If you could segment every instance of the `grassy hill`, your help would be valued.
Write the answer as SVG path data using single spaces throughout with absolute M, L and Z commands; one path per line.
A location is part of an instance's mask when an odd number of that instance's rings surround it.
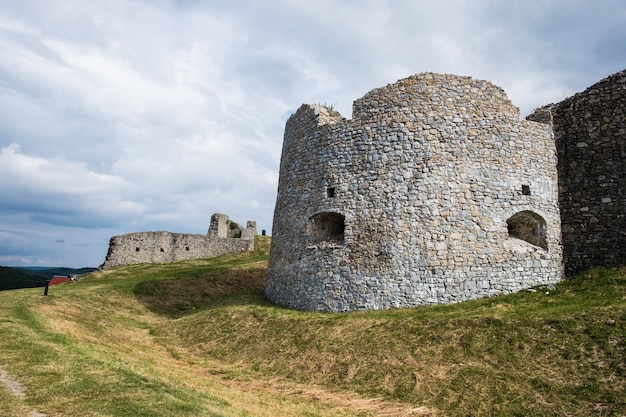
M 450 305 L 398 310 L 336 314 L 294 311 L 273 306 L 263 295 L 269 238 L 259 238 L 257 252 L 208 260 L 161 265 L 135 265 L 89 274 L 74 282 L 52 287 L 47 298 L 38 290 L 17 290 L 0 292 L 0 416 L 227 416 L 567 416 L 625 416 L 626 408 L 626 268 L 598 269 L 562 283 L 553 288 Z
M 4 266 L 0 266 L 0 291 L 21 288 L 32 288 L 45 286 L 46 280 L 45 278 L 38 274 L 27 271 L 17 268 L 8 267 Z
M 56 275 L 62 276 L 73 275 L 80 275 L 96 271 L 97 268 L 86 267 L 82 268 L 53 267 L 17 267 L 17 268 L 30 273 L 41 276 L 48 279 Z

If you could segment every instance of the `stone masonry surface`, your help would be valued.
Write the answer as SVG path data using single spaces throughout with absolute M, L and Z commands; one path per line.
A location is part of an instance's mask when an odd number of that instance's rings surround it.
M 544 122 L 553 125 L 558 154 L 559 193 L 562 224 L 562 236 L 566 271 L 568 275 L 596 266 L 607 266 L 624 264 L 626 259 L 626 69 L 602 80 L 585 90 L 557 104 L 552 104 L 536 110 L 528 119 Z
M 248 221 L 245 229 L 236 223 L 229 221 L 228 215 L 215 213 L 211 218 L 211 223 L 207 235 L 174 233 L 164 231 L 138 232 L 115 236 L 110 239 L 108 252 L 105 261 L 99 268 L 104 269 L 124 265 L 146 263 L 168 263 L 182 260 L 210 258 L 230 253 L 235 253 L 254 250 L 254 238 L 256 234 L 256 221 Z
M 307 310 L 338 311 L 391 308 L 454 302 L 518 291 L 528 287 L 557 283 L 563 276 L 560 217 L 558 203 L 556 147 L 550 125 L 520 119 L 519 112 L 500 88 L 488 82 L 460 76 L 423 73 L 371 91 L 354 103 L 352 121 L 325 106 L 303 105 L 286 123 L 273 227 L 266 294 L 276 304 Z

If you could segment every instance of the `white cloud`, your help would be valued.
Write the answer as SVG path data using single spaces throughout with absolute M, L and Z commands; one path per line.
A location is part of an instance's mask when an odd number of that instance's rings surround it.
M 54 157 L 48 159 L 21 154 L 18 144 L 12 144 L 0 150 L 0 198 L 3 202 L 0 212 L 17 208 L 21 211 L 41 216 L 52 215 L 89 219 L 85 227 L 97 227 L 98 220 L 105 223 L 111 222 L 111 217 L 136 217 L 145 212 L 145 208 L 141 203 L 125 198 L 123 194 L 132 194 L 135 186 L 122 178 L 109 175 L 95 173 L 88 170 L 85 165 Z
M 332 104 L 350 118 L 352 102 L 368 91 L 414 73 L 429 71 L 452 73 L 490 80 L 504 88 L 524 115 L 537 106 L 559 100 L 626 66 L 626 58 L 620 52 L 626 39 L 626 8 L 620 0 L 528 2 L 449 0 L 434 2 L 363 0 L 280 1 L 268 3 L 246 0 L 225 2 L 180 0 L 145 1 L 113 0 L 105 2 L 24 0 L 3 5 L 0 15 L 0 263 L 62 262 L 71 266 L 95 265 L 103 260 L 109 235 L 144 230 L 164 230 L 205 233 L 212 212 L 226 212 L 237 222 L 256 219 L 260 229 L 270 229 L 285 119 L 304 102 Z

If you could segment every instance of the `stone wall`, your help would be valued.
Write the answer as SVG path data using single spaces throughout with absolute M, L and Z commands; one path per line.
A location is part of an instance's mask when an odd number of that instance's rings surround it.
M 527 118 L 547 123 L 553 126 L 558 153 L 558 164 L 563 243 L 566 272 L 570 274 L 592 267 L 624 264 L 626 259 L 626 70 L 604 79 L 584 91 L 565 100 L 539 109 Z
M 245 229 L 233 222 L 229 221 L 227 215 L 217 213 L 212 216 L 210 225 L 207 235 L 174 233 L 166 231 L 146 232 L 138 232 L 115 236 L 110 239 L 108 252 L 105 261 L 99 268 L 104 269 L 124 265 L 146 263 L 168 263 L 182 260 L 211 258 L 230 253 L 235 253 L 254 250 L 254 238 L 256 234 L 256 222 L 248 221 Z M 234 234 L 240 234 L 241 238 L 228 237 Z
M 465 77 L 427 73 L 413 76 L 370 92 L 355 102 L 351 121 L 327 107 L 304 105 L 287 121 L 282 152 L 278 191 L 274 217 L 266 294 L 275 303 L 301 309 L 335 311 L 390 308 L 453 302 L 516 291 L 532 286 L 555 283 L 563 277 L 557 188 L 556 151 L 550 126 L 519 119 L 519 112 L 501 89 L 488 82 Z

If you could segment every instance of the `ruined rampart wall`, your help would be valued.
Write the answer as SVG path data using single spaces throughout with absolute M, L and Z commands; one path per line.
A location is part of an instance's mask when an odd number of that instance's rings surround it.
M 427 73 L 413 76 L 369 93 L 355 102 L 352 121 L 325 107 L 304 105 L 287 121 L 282 154 L 266 292 L 271 301 L 300 309 L 335 311 L 405 307 L 436 303 L 450 303 L 558 282 L 562 277 L 560 223 L 557 196 L 556 152 L 550 127 L 519 119 L 519 113 L 501 89 L 488 82 L 471 78 Z
M 104 269 L 124 265 L 146 263 L 167 263 L 191 259 L 201 259 L 215 257 L 230 253 L 236 253 L 244 251 L 252 251 L 254 247 L 254 237 L 256 233 L 256 223 L 252 221 L 247 221 L 247 227 L 244 229 L 234 223 L 228 221 L 228 216 L 221 214 L 214 214 L 207 235 L 174 233 L 164 231 L 138 232 L 115 236 L 110 239 L 108 252 L 105 261 L 100 268 Z M 239 231 L 241 238 L 227 237 L 230 231 Z
M 563 243 L 566 271 L 569 275 L 594 266 L 624 265 L 626 258 L 626 70 L 604 79 L 584 91 L 558 103 L 537 110 L 529 119 L 545 122 L 553 126 L 558 152 L 558 164 Z

